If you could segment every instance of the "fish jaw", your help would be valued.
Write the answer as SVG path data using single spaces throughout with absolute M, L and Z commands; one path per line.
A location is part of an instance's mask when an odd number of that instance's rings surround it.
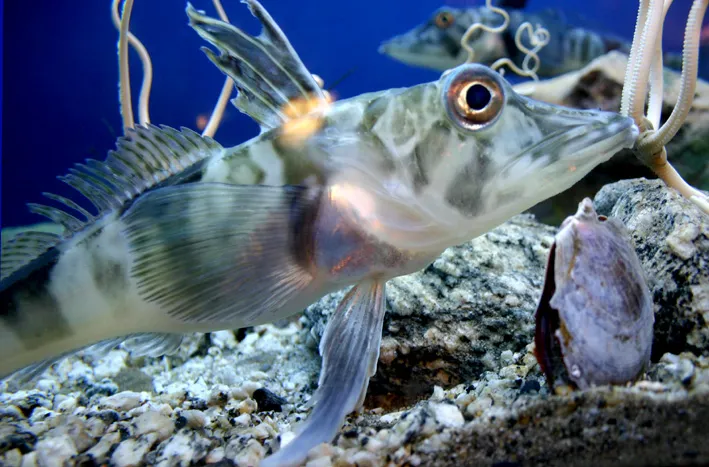
M 502 206 L 508 204 L 504 200 L 513 197 L 517 198 L 515 211 L 519 212 L 572 186 L 598 165 L 606 161 L 619 151 L 633 146 L 640 132 L 631 119 L 615 113 L 592 110 L 580 110 L 543 103 L 511 92 L 506 113 L 502 115 L 500 130 L 505 137 L 496 138 L 489 148 L 494 157 L 495 173 L 488 183 L 491 197 L 498 200 L 497 205 Z M 514 187 L 522 184 L 522 189 Z
M 426 25 L 422 25 L 400 35 L 395 36 L 383 42 L 378 48 L 378 52 L 406 64 L 441 71 L 455 67 L 465 62 L 466 52 L 461 48 L 446 48 L 441 41 L 441 33 Z

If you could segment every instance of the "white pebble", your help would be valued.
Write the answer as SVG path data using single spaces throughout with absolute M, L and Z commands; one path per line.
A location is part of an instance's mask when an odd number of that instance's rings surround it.
M 138 407 L 141 403 L 141 394 L 133 391 L 124 391 L 102 399 L 99 403 L 99 406 L 102 407 L 112 409 L 117 411 L 124 412 Z
M 174 430 L 174 421 L 170 418 L 157 412 L 146 412 L 138 417 L 134 422 L 136 429 L 135 436 L 139 436 L 150 433 L 155 433 L 160 441 L 164 440 L 170 436 Z
M 40 465 L 44 467 L 61 467 L 69 463 L 71 457 L 78 454 L 77 450 L 72 440 L 68 436 L 62 437 L 53 437 L 42 439 L 36 444 L 35 449 L 37 456 L 37 460 Z

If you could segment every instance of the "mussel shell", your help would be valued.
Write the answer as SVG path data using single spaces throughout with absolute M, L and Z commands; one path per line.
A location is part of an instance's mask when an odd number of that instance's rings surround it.
M 593 385 L 624 384 L 640 377 L 649 364 L 652 344 L 654 317 L 652 298 L 639 261 L 625 228 L 618 219 L 598 217 L 589 198 L 580 203 L 578 212 L 565 220 L 552 246 L 547 266 L 545 284 L 536 314 L 535 344 L 537 357 L 550 385 L 554 386 L 566 378 L 583 390 Z

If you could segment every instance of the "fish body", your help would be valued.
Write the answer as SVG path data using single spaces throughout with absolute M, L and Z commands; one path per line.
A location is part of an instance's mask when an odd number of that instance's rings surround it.
M 549 33 L 549 43 L 538 52 L 540 64 L 537 74 L 544 77 L 549 77 L 580 69 L 594 59 L 612 50 L 629 53 L 630 43 L 617 37 L 570 24 L 561 11 L 550 9 L 534 12 L 528 12 L 521 9 L 507 8 L 510 19 L 507 29 L 500 33 L 478 30 L 473 33 L 468 42 L 474 52 L 473 61 L 489 65 L 502 58 L 508 58 L 521 68 L 526 54 L 515 45 L 515 35 L 520 25 L 526 22 L 544 27 Z M 429 20 L 405 33 L 394 37 L 382 43 L 379 52 L 407 64 L 443 71 L 460 65 L 468 59 L 467 52 L 461 45 L 461 38 L 472 24 L 478 23 L 495 28 L 503 23 L 501 16 L 485 6 L 462 9 L 447 7 L 437 9 Z M 523 35 L 523 43 L 531 48 L 529 38 Z
M 633 144 L 639 132 L 630 119 L 612 113 L 576 110 L 545 104 L 517 94 L 499 74 L 482 65 L 464 65 L 443 74 L 439 80 L 412 87 L 365 94 L 289 117 L 295 99 L 326 101 L 322 92 L 273 20 L 257 1 L 246 2 L 264 27 L 256 38 L 187 6 L 191 26 L 220 52 L 205 51 L 214 64 L 234 80 L 240 93 L 233 103 L 261 124 L 261 134 L 231 149 L 187 130 L 150 126 L 130 130 L 104 162 L 90 161 L 63 177 L 97 208 L 92 213 L 69 199 L 48 195 L 65 208 L 31 205 L 32 210 L 65 227 L 62 235 L 37 232 L 17 235 L 4 250 L 0 292 L 0 374 L 26 378 L 37 375 L 59 356 L 93 344 L 99 351 L 121 343 L 136 354 L 159 355 L 177 349 L 185 332 L 231 329 L 271 322 L 298 312 L 329 292 L 353 286 L 332 317 L 320 345 L 323 364 L 312 413 L 294 440 L 261 465 L 291 465 L 304 459 L 310 448 L 333 437 L 347 414 L 361 405 L 377 363 L 383 321 L 386 280 L 424 268 L 446 248 L 478 236 L 538 202 L 569 187 L 599 163 Z M 292 123 L 310 123 L 304 137 L 298 137 L 303 127 Z

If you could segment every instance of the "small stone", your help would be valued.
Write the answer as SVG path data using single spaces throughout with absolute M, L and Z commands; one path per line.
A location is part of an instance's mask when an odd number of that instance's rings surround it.
M 20 467 L 22 462 L 22 455 L 19 449 L 13 449 L 6 452 L 2 455 L 0 455 L 0 464 L 4 467 Z
M 331 467 L 332 465 L 331 459 L 328 457 L 321 457 L 308 461 L 305 465 L 305 467 Z
M 54 393 L 58 392 L 59 388 L 59 384 L 55 381 L 50 379 L 41 379 L 36 383 L 35 387 L 39 390 L 43 392 L 54 394 Z
M 223 447 L 217 447 L 217 448 L 209 452 L 204 459 L 205 464 L 211 464 L 216 463 L 222 461 L 225 457 L 225 452 Z
M 137 439 L 128 439 L 120 443 L 111 456 L 111 463 L 117 467 L 135 467 L 142 464 L 142 460 L 158 439 L 156 433 L 150 433 Z
M 244 413 L 232 419 L 232 422 L 237 425 L 246 426 L 250 424 L 251 419 L 251 415 L 247 413 Z
M 185 410 L 181 412 L 181 416 L 185 418 L 186 426 L 193 429 L 202 428 L 207 425 L 207 417 L 203 412 L 195 410 Z
M 211 344 L 221 349 L 234 349 L 238 344 L 236 340 L 233 332 L 228 330 L 221 331 L 217 331 L 210 334 Z
M 135 435 L 139 436 L 151 433 L 155 433 L 157 435 L 157 439 L 161 441 L 170 436 L 174 430 L 174 421 L 167 416 L 160 413 L 150 411 L 152 412 L 146 412 L 134 420 L 135 430 Z
M 238 404 L 238 410 L 243 414 L 249 414 L 254 413 L 257 409 L 258 407 L 256 402 L 252 399 L 246 399 Z
M 259 412 L 269 411 L 282 412 L 282 405 L 288 403 L 286 399 L 265 388 L 260 388 L 255 390 L 252 397 L 257 403 Z
M 371 452 L 363 451 L 359 451 L 348 457 L 347 460 L 350 463 L 359 467 L 377 467 L 380 463 L 378 456 Z
M 108 453 L 113 447 L 121 441 L 121 436 L 119 432 L 110 432 L 103 436 L 100 441 L 87 451 L 87 452 L 96 462 L 100 463 L 104 462 Z
M 216 385 L 211 391 L 206 403 L 210 406 L 224 406 L 229 400 L 231 392 L 228 386 L 224 385 Z
M 72 440 L 68 436 L 62 437 L 51 437 L 43 439 L 37 442 L 35 449 L 37 456 L 37 460 L 40 465 L 44 467 L 61 467 L 68 463 L 72 457 L 79 454 Z
M 459 427 L 463 425 L 464 421 L 464 417 L 456 405 L 445 403 L 432 403 L 430 406 L 438 422 L 442 425 L 448 427 Z
M 122 412 L 125 412 L 138 407 L 141 403 L 142 398 L 140 393 L 129 391 L 125 391 L 103 398 L 98 406 Z
M 39 466 L 37 456 L 37 452 L 35 451 L 36 452 L 31 452 L 27 454 L 22 457 L 21 467 L 37 467 Z
M 158 459 L 158 463 L 164 465 L 175 465 L 186 466 L 193 465 L 200 462 L 206 455 L 207 451 L 211 444 L 209 440 L 205 439 L 194 432 L 187 433 L 181 432 L 174 436 L 166 443 L 162 449 L 162 453 Z
M 528 380 L 525 380 L 519 390 L 521 394 L 527 394 L 534 393 L 538 392 L 541 388 L 540 384 L 537 380 L 532 379 Z

